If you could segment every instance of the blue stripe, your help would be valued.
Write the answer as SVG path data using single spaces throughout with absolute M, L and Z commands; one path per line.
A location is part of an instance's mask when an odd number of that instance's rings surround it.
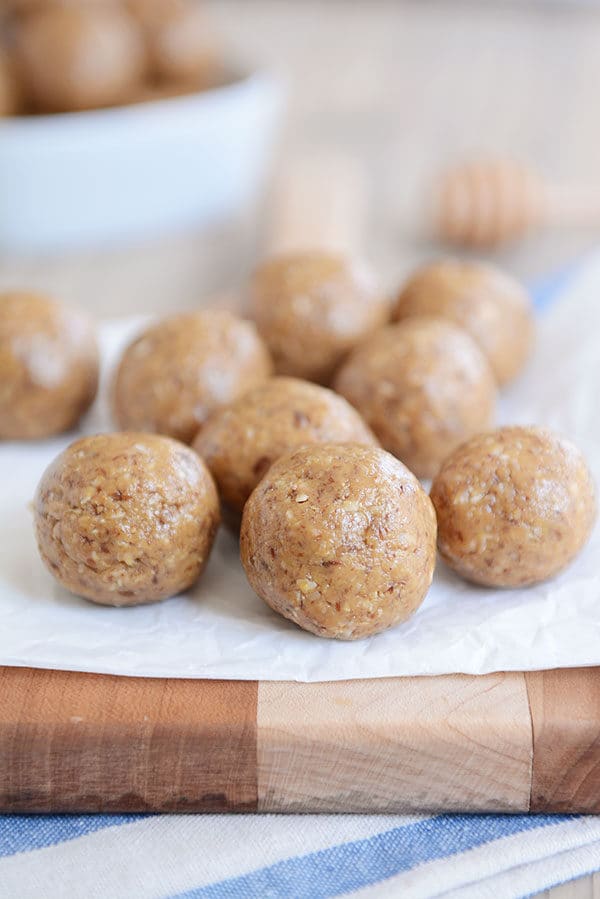
M 124 814 L 126 815 L 12 815 L 0 816 L 0 858 L 59 844 L 105 828 L 124 825 L 150 816 L 147 815 Z
M 245 875 L 181 893 L 170 899 L 265 899 L 269 897 L 293 897 L 297 899 L 324 899 L 352 891 L 387 879 L 423 863 L 452 856 L 504 837 L 573 820 L 580 816 L 572 815 L 543 816 L 442 815 L 381 833 L 369 838 L 336 846 L 279 862 Z
M 531 291 L 534 305 L 537 311 L 543 311 L 555 301 L 563 292 L 567 287 L 575 274 L 582 266 L 582 262 L 578 261 L 558 271 L 553 273 L 549 276 L 536 282 L 533 286 Z

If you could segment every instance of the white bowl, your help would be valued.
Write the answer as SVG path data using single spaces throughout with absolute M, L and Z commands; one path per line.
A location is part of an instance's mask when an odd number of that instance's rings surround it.
M 43 251 L 118 242 L 222 220 L 238 212 L 257 197 L 268 170 L 282 95 L 279 83 L 267 74 L 254 73 L 201 93 L 128 106 L 78 113 L 0 119 L 0 249 L 15 251 Z

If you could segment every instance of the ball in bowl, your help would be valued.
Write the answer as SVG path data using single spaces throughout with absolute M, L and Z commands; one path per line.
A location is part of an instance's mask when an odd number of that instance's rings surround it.
M 380 448 L 355 445 L 317 444 L 298 448 L 275 462 L 250 496 L 243 513 L 240 540 L 241 559 L 251 586 L 267 605 L 302 628 L 322 637 L 352 640 L 375 634 L 408 618 L 422 602 L 430 586 L 435 563 L 436 520 L 432 504 L 418 481 L 402 463 Z
M 36 111 L 45 113 L 76 111 L 125 103 L 144 77 L 146 63 L 145 52 L 141 34 L 134 20 L 116 4 L 50 4 L 33 10 L 15 24 L 15 54 L 25 94 Z
M 399 320 L 415 316 L 431 315 L 447 318 L 470 333 L 487 357 L 499 385 L 503 385 L 516 377 L 524 366 L 531 352 L 534 333 L 533 316 L 529 296 L 520 283 L 496 267 L 486 264 L 446 259 L 425 266 L 417 271 L 402 288 L 395 305 L 393 318 Z
M 83 438 L 75 442 L 59 455 L 44 473 L 36 492 L 34 503 L 35 532 L 41 558 L 54 578 L 69 591 L 103 605 L 128 606 L 158 601 L 179 593 L 196 583 L 207 562 L 219 523 L 219 507 L 216 489 L 208 471 L 197 455 L 185 445 L 161 436 L 130 433 L 116 433 Z
M 207 85 L 214 81 L 219 68 L 219 57 L 214 36 L 209 26 L 203 5 L 193 0 L 126 0 L 126 5 L 141 27 L 144 35 L 150 76 L 157 80 L 199 86 Z
M 113 387 L 113 410 L 116 421 L 121 429 L 161 433 L 189 444 L 212 412 L 237 398 L 271 374 L 272 364 L 268 352 L 252 324 L 222 310 L 204 310 L 199 312 L 172 316 L 153 324 L 128 346 L 117 369 Z
M 389 316 L 389 304 L 380 291 L 373 275 L 367 267 L 337 254 L 321 252 L 305 252 L 279 256 L 266 262 L 256 270 L 250 286 L 250 313 L 273 356 L 276 373 L 328 384 L 341 361 L 350 350 L 385 322 Z
M 444 319 L 422 317 L 409 319 L 382 329 L 354 351 L 340 369 L 334 381 L 335 389 L 357 408 L 376 435 L 384 448 L 398 457 L 419 477 L 433 477 L 447 454 L 467 438 L 493 424 L 497 392 L 495 380 L 487 360 L 477 345 L 466 332 Z
M 91 320 L 77 310 L 39 294 L 13 291 L 0 295 L 0 439 L 39 439 L 66 431 L 75 426 L 94 400 L 98 386 L 99 359 L 95 328 Z
M 528 586 L 555 576 L 573 561 L 589 538 L 596 515 L 595 489 L 591 474 L 581 453 L 572 443 L 546 429 L 537 427 L 506 427 L 473 438 L 462 445 L 446 460 L 433 482 L 430 495 L 436 510 L 438 522 L 438 548 L 444 561 L 465 579 L 487 586 L 502 587 Z
M 249 496 L 273 463 L 282 455 L 301 445 L 321 442 L 354 443 L 377 446 L 377 440 L 355 409 L 341 397 L 324 387 L 294 378 L 274 377 L 254 388 L 232 404 L 214 413 L 201 430 L 193 445 L 209 467 L 217 484 L 222 501 L 232 514 L 232 521 L 238 519 Z

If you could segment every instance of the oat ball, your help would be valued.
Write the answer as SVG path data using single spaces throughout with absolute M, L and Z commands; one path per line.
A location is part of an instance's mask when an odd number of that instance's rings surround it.
M 0 117 L 4 117 L 14 115 L 19 111 L 20 101 L 20 94 L 15 73 L 14 68 L 7 54 L 0 49 Z
M 479 345 L 489 360 L 497 381 L 501 385 L 511 380 L 521 371 L 531 352 L 534 334 L 534 325 L 530 299 L 523 287 L 513 278 L 491 265 L 449 259 L 433 263 L 418 270 L 406 283 L 397 299 L 393 319 L 399 320 L 414 316 L 430 315 L 448 318 L 469 332 Z
M 216 481 L 222 501 L 238 518 L 251 492 L 274 461 L 287 452 L 303 444 L 330 442 L 342 443 L 349 442 L 367 445 L 378 445 L 376 439 L 357 412 L 342 398 L 329 389 L 294 378 L 275 377 L 256 387 L 237 401 L 214 414 L 202 429 L 193 446 L 207 464 Z
M 146 43 L 151 76 L 159 80 L 203 84 L 214 80 L 219 64 L 218 55 L 214 37 L 209 27 L 203 6 L 197 2 L 186 0 L 127 0 L 127 6 L 142 27 Z
M 408 319 L 382 329 L 354 351 L 339 371 L 334 382 L 335 389 L 358 409 L 385 448 L 399 458 L 419 477 L 433 477 L 446 456 L 462 441 L 493 424 L 497 389 L 489 363 L 477 345 L 467 333 L 448 321 L 431 317 Z
M 317 444 L 299 448 L 276 461 L 251 495 L 243 511 L 240 544 L 242 562 L 253 590 L 272 608 L 301 627 L 320 636 L 349 640 L 370 636 L 407 619 L 421 604 L 431 583 L 435 561 L 436 522 L 433 507 L 419 482 L 404 465 L 380 448 L 346 444 Z
M 87 317 L 77 310 L 40 295 L 23 292 L 0 293 L 0 439 L 37 439 L 64 432 L 75 426 L 94 400 L 98 383 L 99 359 L 94 325 Z
M 15 31 L 15 50 L 25 89 L 34 107 L 41 112 L 75 111 L 124 103 L 142 79 L 146 64 L 144 47 L 140 30 L 133 19 L 116 5 L 59 5 L 36 9 L 18 22 Z
M 348 352 L 389 318 L 389 304 L 380 292 L 370 270 L 341 256 L 323 252 L 306 252 L 280 256 L 265 263 L 256 271 L 251 283 L 249 296 L 251 313 L 273 356 L 276 372 L 326 384 L 330 382 L 335 370 Z
M 272 364 L 268 353 L 252 324 L 222 310 L 205 310 L 198 312 L 173 316 L 153 324 L 125 350 L 116 374 L 113 392 L 113 407 L 115 419 L 122 429 L 162 433 L 190 444 L 212 411 L 233 401 L 270 375 Z
M 582 454 L 568 441 L 545 429 L 537 427 L 505 427 L 493 432 L 479 435 L 459 447 L 445 462 L 433 483 L 431 495 L 438 517 L 438 549 L 447 564 L 466 579 L 486 586 L 517 587 L 531 585 L 556 575 L 572 561 L 588 540 L 596 514 L 594 483 Z
M 53 461 L 42 477 L 34 501 L 35 529 L 40 556 L 52 575 L 67 590 L 103 605 L 126 606 L 159 601 L 185 590 L 195 583 L 207 563 L 219 522 L 219 510 L 217 492 L 209 472 L 196 454 L 178 442 L 161 436 L 131 433 L 113 433 L 84 438 L 73 443 Z

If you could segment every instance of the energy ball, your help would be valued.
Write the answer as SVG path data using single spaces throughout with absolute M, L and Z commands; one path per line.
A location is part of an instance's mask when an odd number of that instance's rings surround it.
M 334 372 L 349 351 L 385 322 L 389 316 L 389 304 L 379 291 L 370 271 L 363 265 L 351 262 L 342 256 L 321 252 L 307 252 L 286 255 L 267 261 L 256 271 L 250 286 L 250 301 L 251 313 L 273 356 L 276 372 L 326 384 L 330 382 Z
M 0 439 L 37 439 L 64 432 L 75 426 L 94 400 L 98 386 L 99 358 L 95 330 L 91 321 L 79 311 L 37 294 L 21 292 L 0 293 Z
M 477 345 L 467 333 L 448 321 L 423 316 L 385 327 L 353 352 L 338 373 L 334 383 L 336 389 L 358 409 L 385 448 L 401 459 L 418 477 L 433 477 L 444 459 L 458 444 L 479 431 L 486 430 L 493 424 L 497 389 L 489 363 Z
M 373 635 L 408 618 L 421 604 L 431 583 L 435 562 L 436 521 L 433 506 L 418 481 L 404 465 L 380 448 L 354 445 L 320 444 L 298 448 L 275 462 L 250 497 L 244 508 L 241 531 L 241 560 L 252 588 L 271 608 L 299 626 L 319 636 L 351 640 Z
M 7 54 L 0 49 L 0 117 L 4 117 L 13 115 L 19 111 L 20 101 L 20 94 L 13 66 Z
M 406 283 L 397 299 L 393 316 L 396 321 L 414 316 L 431 315 L 447 318 L 469 332 L 487 356 L 499 386 L 509 382 L 521 371 L 531 351 L 534 334 L 534 325 L 530 299 L 523 287 L 514 279 L 495 267 L 485 264 L 459 261 L 449 259 L 430 264 L 417 271 Z
M 219 522 L 219 509 L 217 492 L 209 472 L 195 453 L 176 441 L 161 436 L 129 433 L 114 433 L 83 438 L 70 445 L 46 470 L 37 489 L 34 504 L 35 528 L 40 556 L 52 575 L 67 590 L 103 605 L 128 606 L 161 600 L 185 590 L 195 583 L 207 563 Z
M 144 47 L 140 30 L 133 19 L 116 5 L 50 5 L 33 11 L 18 22 L 15 31 L 15 50 L 26 92 L 35 108 L 42 112 L 76 111 L 124 103 L 142 79 L 146 64 Z
M 519 587 L 534 584 L 556 575 L 572 561 L 588 540 L 596 515 L 595 494 L 592 477 L 579 450 L 568 441 L 543 428 L 531 427 L 506 427 L 493 432 L 476 436 L 456 450 L 445 462 L 433 483 L 431 495 L 438 517 L 438 549 L 448 565 L 464 578 L 482 585 L 500 587 Z
M 159 80 L 187 83 L 206 84 L 214 80 L 219 64 L 214 38 L 208 25 L 202 4 L 188 0 L 127 0 L 127 7 L 142 27 L 146 43 L 151 76 Z
M 122 358 L 116 374 L 113 393 L 114 415 L 121 429 L 162 433 L 187 443 L 191 442 L 212 412 L 236 399 L 271 374 L 272 364 L 268 353 L 252 324 L 222 310 L 205 310 L 199 312 L 172 316 L 153 325 L 129 345 Z
M 286 377 L 275 377 L 256 387 L 234 403 L 215 413 L 201 430 L 193 446 L 207 464 L 216 481 L 222 501 L 235 514 L 240 515 L 249 496 L 273 462 L 282 455 L 301 445 L 315 443 L 348 442 L 369 445 L 378 445 L 376 439 L 357 412 L 345 400 L 328 389 L 308 382 Z

